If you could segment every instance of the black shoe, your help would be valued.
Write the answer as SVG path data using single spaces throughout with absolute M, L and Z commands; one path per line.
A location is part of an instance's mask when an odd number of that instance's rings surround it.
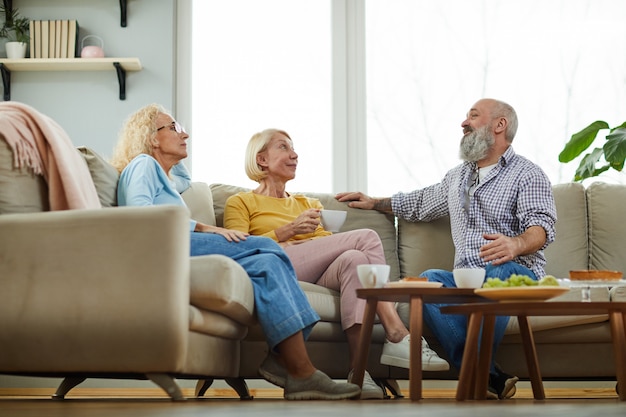
M 507 399 L 513 397 L 516 392 L 516 388 L 515 384 L 519 381 L 518 377 L 506 374 L 496 364 L 496 374 L 489 374 L 489 384 L 487 396 L 488 399 Z

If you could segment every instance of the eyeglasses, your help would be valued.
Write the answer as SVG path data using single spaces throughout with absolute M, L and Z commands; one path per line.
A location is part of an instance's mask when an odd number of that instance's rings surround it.
M 179 134 L 182 133 L 186 133 L 185 129 L 176 121 L 173 121 L 173 122 L 167 125 L 165 125 L 156 129 L 156 131 L 159 131 L 165 128 L 169 127 L 171 131 L 174 131 Z

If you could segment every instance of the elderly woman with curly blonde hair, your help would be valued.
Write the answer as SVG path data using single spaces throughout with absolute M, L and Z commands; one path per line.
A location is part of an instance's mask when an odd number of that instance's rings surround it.
M 359 387 L 353 384 L 337 383 L 313 366 L 307 353 L 304 342 L 319 317 L 309 304 L 297 281 L 294 270 L 288 258 L 279 245 L 267 238 L 250 236 L 246 233 L 205 224 L 189 219 L 191 256 L 219 254 L 232 258 L 246 270 L 254 287 L 255 310 L 268 342 L 270 353 L 259 369 L 262 376 L 280 374 L 282 379 L 274 382 L 284 387 L 284 398 L 292 400 L 317 399 L 340 399 L 356 397 L 361 393 Z M 142 206 L 165 204 L 185 205 L 176 181 L 170 176 L 173 168 L 187 156 L 187 140 L 189 136 L 175 119 L 160 106 L 153 104 L 140 109 L 129 117 L 122 130 L 111 163 L 121 172 L 117 192 L 119 205 Z

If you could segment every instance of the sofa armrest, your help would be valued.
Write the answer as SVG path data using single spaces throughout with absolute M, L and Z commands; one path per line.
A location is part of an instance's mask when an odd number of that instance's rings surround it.
M 232 259 L 222 255 L 208 255 L 191 257 L 191 273 L 190 294 L 191 304 L 201 309 L 218 313 L 246 326 L 253 326 L 256 322 L 256 317 L 254 313 L 254 289 L 251 281 L 244 268 Z
M 114 372 L 124 371 L 143 372 L 171 371 L 181 367 L 185 359 L 189 324 L 189 252 L 188 215 L 185 208 L 173 206 L 130 207 L 7 215 L 0 216 L 0 343 L 3 352 L 0 356 L 0 371 L 39 372 L 75 371 Z

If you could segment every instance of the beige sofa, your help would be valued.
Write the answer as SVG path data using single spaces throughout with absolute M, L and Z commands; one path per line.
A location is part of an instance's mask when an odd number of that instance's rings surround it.
M 562 279 L 569 276 L 569 270 L 590 269 L 606 269 L 626 271 L 626 246 L 620 241 L 626 234 L 626 223 L 622 221 L 623 208 L 626 204 L 626 186 L 595 183 L 586 188 L 577 182 L 553 186 L 558 214 L 556 241 L 546 250 L 546 272 Z M 542 374 L 547 379 L 589 380 L 596 379 L 614 379 L 615 375 L 610 330 L 606 314 L 593 316 L 543 317 L 531 318 Z M 363 227 L 375 229 L 382 238 L 387 260 L 392 269 L 392 279 L 417 275 L 429 268 L 452 269 L 454 252 L 448 219 L 427 223 L 411 223 L 375 212 L 348 208 L 344 203 L 337 202 L 332 194 L 304 193 L 319 198 L 325 208 L 347 210 L 348 214 L 342 231 Z M 312 304 L 322 317 L 311 336 L 309 346 L 316 363 L 332 376 L 339 379 L 347 373 L 347 353 L 339 323 L 337 294 L 309 284 L 301 284 Z M 528 377 L 516 319 L 512 318 L 496 358 L 504 370 L 524 378 Z M 384 338 L 384 334 L 380 325 L 374 329 L 368 368 L 376 379 L 408 379 L 408 371 L 401 368 L 382 366 L 377 361 Z M 242 342 L 241 376 L 253 379 L 258 362 L 262 359 L 256 332 L 252 331 Z M 221 224 L 226 197 L 244 188 L 214 183 L 211 187 L 217 223 Z M 607 287 L 593 287 L 592 300 L 626 300 L 626 286 L 611 289 Z M 455 370 L 448 372 L 425 372 L 425 378 L 440 379 L 453 379 L 457 377 Z M 580 287 L 573 290 L 551 301 L 580 300 Z M 426 336 L 433 348 L 444 358 L 445 353 L 427 331 Z M 397 306 L 407 326 L 409 312 L 406 303 Z
M 185 209 L 170 207 L 136 208 L 114 208 L 117 172 L 89 149 L 81 149 L 97 188 L 104 209 L 55 213 L 46 211 L 46 183 L 26 172 L 12 169 L 4 141 L 0 142 L 0 277 L 0 306 L 0 347 L 0 373 L 21 375 L 62 376 L 68 378 L 56 393 L 60 398 L 86 377 L 151 379 L 161 386 L 175 399 L 183 398 L 174 378 L 200 379 L 197 391 L 201 395 L 213 379 L 226 379 L 243 398 L 248 395 L 245 379 L 258 378 L 257 368 L 268 350 L 254 317 L 252 287 L 244 271 L 233 260 L 220 256 L 207 256 L 189 259 Z M 620 214 L 626 199 L 626 187 L 596 183 L 586 189 L 577 183 L 554 186 L 558 209 L 557 240 L 548 250 L 548 273 L 564 278 L 570 269 L 626 269 L 625 253 L 620 240 L 626 230 Z M 586 379 L 613 379 L 614 369 L 607 318 L 603 316 L 540 319 L 533 322 L 543 375 L 547 378 Z M 351 209 L 335 200 L 331 194 L 306 193 L 319 198 L 326 208 L 348 210 L 348 218 L 342 230 L 369 227 L 380 233 L 393 279 L 416 274 L 427 268 L 450 268 L 454 256 L 447 221 L 410 224 L 377 212 Z M 315 364 L 333 378 L 344 379 L 348 372 L 348 347 L 340 325 L 338 294 L 319 286 L 301 284 L 309 300 L 321 317 L 306 345 Z M 196 182 L 182 195 L 195 219 L 220 225 L 226 198 L 242 188 L 216 184 L 209 186 Z M 375 325 L 367 370 L 379 381 L 409 378 L 407 370 L 379 364 L 384 334 L 381 324 Z M 522 354 L 514 319 L 496 358 L 506 370 L 527 377 Z M 454 370 L 447 373 L 425 373 L 425 378 L 457 378 Z M 608 288 L 594 288 L 593 298 L 609 298 Z M 398 305 L 402 316 L 408 322 L 407 305 Z M 435 339 L 429 338 L 432 347 L 443 355 Z M 562 297 L 579 297 L 575 290 Z M 615 297 L 623 297 L 621 291 L 613 290 Z

